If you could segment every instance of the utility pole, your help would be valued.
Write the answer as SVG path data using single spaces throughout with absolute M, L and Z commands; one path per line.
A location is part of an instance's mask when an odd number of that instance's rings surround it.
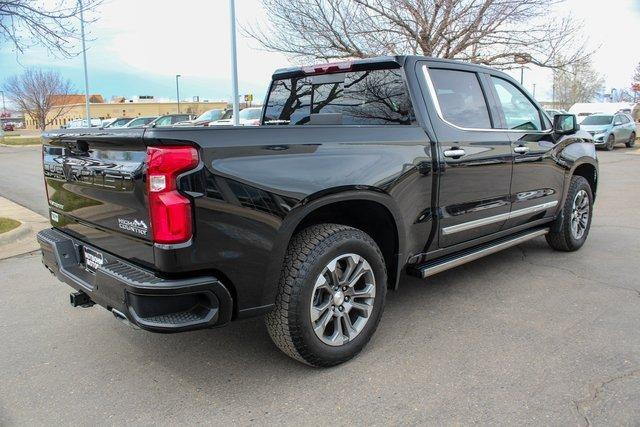
M 176 81 L 176 85 L 177 103 L 177 112 L 180 113 L 180 104 L 179 85 L 179 78 L 182 76 L 179 74 L 178 73 L 175 77 Z
M 230 25 L 231 37 L 231 60 L 232 82 L 233 108 L 233 126 L 239 126 L 239 98 L 238 87 L 237 64 L 236 34 L 235 0 L 229 0 Z
M 4 91 L 0 91 L 0 93 L 2 96 L 2 114 L 4 115 L 6 112 L 5 102 Z
M 88 127 L 91 127 L 90 102 L 88 76 L 87 59 L 86 55 L 85 34 L 84 26 L 83 7 L 82 0 L 78 0 L 80 8 L 81 34 L 82 47 L 83 57 L 84 70 L 85 90 L 85 111 Z

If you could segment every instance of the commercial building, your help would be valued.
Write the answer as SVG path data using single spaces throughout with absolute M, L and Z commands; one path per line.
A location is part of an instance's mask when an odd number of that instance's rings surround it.
M 139 97 L 129 100 L 121 98 L 114 102 L 93 102 L 102 99 L 101 95 L 90 95 L 90 112 L 93 119 L 106 119 L 120 117 L 127 117 L 156 116 L 178 113 L 178 105 L 176 101 L 168 102 L 163 101 L 157 102 L 151 97 Z M 51 129 L 59 128 L 74 120 L 85 119 L 85 104 L 83 95 L 65 95 L 60 100 L 73 102 L 64 102 L 57 107 L 53 108 L 49 116 L 54 121 L 46 128 Z M 204 101 L 186 102 L 180 101 L 180 112 L 197 115 L 211 109 L 225 109 L 228 105 L 226 101 L 212 102 Z M 36 121 L 25 113 L 25 123 L 27 129 L 38 129 Z

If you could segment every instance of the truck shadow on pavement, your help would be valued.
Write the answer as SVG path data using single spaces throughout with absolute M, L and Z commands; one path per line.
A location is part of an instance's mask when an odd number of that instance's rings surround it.
M 263 319 L 259 317 L 231 323 L 224 328 L 169 335 L 162 335 L 130 330 L 119 325 L 114 326 L 114 332 L 128 341 L 129 348 L 140 353 L 135 355 L 154 365 L 161 365 L 165 374 L 169 373 L 205 388 L 225 386 L 228 394 L 233 383 L 238 387 L 260 385 L 260 377 L 271 378 L 278 377 L 281 381 L 301 375 L 314 376 L 335 375 L 345 369 L 344 365 L 329 369 L 315 369 L 294 361 L 281 353 L 270 340 Z M 513 269 L 512 262 L 522 258 L 522 250 L 516 247 L 432 277 L 425 281 L 406 276 L 402 276 L 399 291 L 388 291 L 385 312 L 375 335 L 369 344 L 359 356 L 346 364 L 350 367 L 377 366 L 383 367 L 387 358 L 397 359 L 403 357 L 403 336 L 412 329 L 450 323 L 449 313 L 452 307 L 478 299 L 495 298 L 496 294 L 506 287 L 513 286 L 511 280 L 524 272 Z M 550 255 L 549 249 L 543 240 L 525 243 L 529 253 L 545 252 Z M 433 346 L 442 345 L 434 341 Z

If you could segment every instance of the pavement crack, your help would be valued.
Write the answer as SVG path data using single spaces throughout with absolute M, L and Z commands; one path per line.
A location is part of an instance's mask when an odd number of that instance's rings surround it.
M 533 266 L 553 269 L 571 274 L 573 276 L 583 281 L 596 283 L 605 287 L 610 288 L 618 289 L 628 291 L 633 293 L 640 298 L 640 290 L 623 286 L 614 285 L 610 283 L 599 280 L 592 277 L 585 277 L 581 275 L 577 272 L 569 268 L 548 264 L 544 264 L 533 262 L 529 257 L 525 249 L 520 246 L 516 247 L 521 251 L 522 255 L 522 260 L 527 263 Z
M 584 406 L 594 402 L 600 398 L 606 386 L 615 382 L 627 379 L 635 376 L 640 375 L 640 369 L 634 369 L 634 370 L 626 372 L 603 381 L 590 385 L 589 390 L 589 396 L 579 401 L 574 400 L 573 403 L 579 417 L 579 421 L 585 423 L 582 425 L 590 426 L 591 423 L 584 409 Z

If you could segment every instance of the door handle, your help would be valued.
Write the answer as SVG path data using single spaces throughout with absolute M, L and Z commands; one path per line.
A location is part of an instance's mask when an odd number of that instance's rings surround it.
M 518 147 L 514 147 L 513 151 L 516 153 L 521 154 L 525 154 L 529 152 L 530 150 L 530 148 L 525 146 L 516 146 Z
M 454 148 L 452 149 L 446 150 L 442 153 L 445 157 L 454 158 L 458 158 L 463 156 L 466 154 L 465 150 L 458 148 Z

